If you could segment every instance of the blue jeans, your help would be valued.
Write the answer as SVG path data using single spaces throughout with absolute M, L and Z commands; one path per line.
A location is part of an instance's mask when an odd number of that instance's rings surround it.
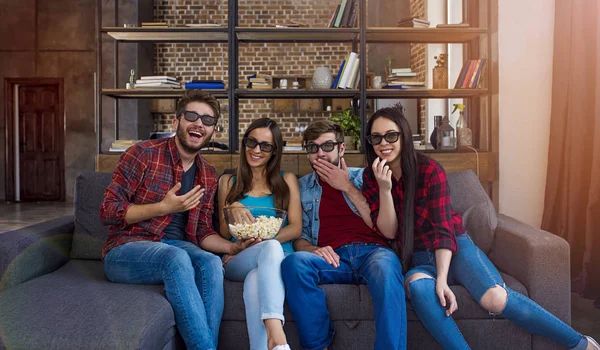
M 104 259 L 105 272 L 109 280 L 116 283 L 139 284 L 164 284 L 166 296 L 173 308 L 177 327 L 188 349 L 217 349 L 218 332 L 223 311 L 224 302 L 223 297 L 223 270 L 221 261 L 219 257 L 202 249 L 190 242 L 177 240 L 164 240 L 160 242 L 141 241 L 126 243 L 114 248 L 107 253 Z
M 309 252 L 296 252 L 286 257 L 282 264 L 282 275 L 286 288 L 286 299 L 294 318 L 299 335 L 302 348 L 319 350 L 327 347 L 333 339 L 334 329 L 326 304 L 326 293 L 317 285 L 324 284 L 367 284 L 374 304 L 376 332 L 375 349 L 388 350 L 406 349 L 406 307 L 401 263 L 394 252 L 390 249 L 375 245 L 349 244 L 338 248 L 334 251 L 340 256 L 340 266 L 336 269 L 321 257 Z
M 252 246 L 232 257 L 224 266 L 226 278 L 230 280 L 244 282 L 243 294 L 246 314 L 246 321 L 251 350 L 262 350 L 267 349 L 267 336 L 264 319 L 278 319 L 284 321 L 283 311 L 285 295 L 284 285 L 281 276 L 281 263 L 284 258 L 283 246 L 276 240 L 267 240 Z
M 465 233 L 456 236 L 459 249 L 458 253 L 452 258 L 448 274 L 448 285 L 459 284 L 465 287 L 476 301 L 480 302 L 486 291 L 496 286 L 501 286 L 506 290 L 508 297 L 504 310 L 498 314 L 512 321 L 528 332 L 548 338 L 570 349 L 585 349 L 588 340 L 559 319 L 528 298 L 506 286 L 499 273 L 487 256 L 475 245 L 469 235 Z M 435 279 L 424 278 L 410 282 L 408 289 L 408 297 L 415 311 L 424 325 L 435 339 L 447 349 L 470 349 L 452 317 L 446 317 L 445 310 L 441 305 L 435 291 Z M 428 251 L 420 251 L 413 254 L 412 267 L 406 275 L 406 279 L 416 273 L 424 273 L 434 278 L 437 276 L 435 253 Z

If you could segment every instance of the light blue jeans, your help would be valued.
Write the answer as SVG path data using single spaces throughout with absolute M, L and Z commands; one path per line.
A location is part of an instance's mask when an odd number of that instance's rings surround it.
M 496 286 L 502 286 L 507 292 L 508 296 L 505 308 L 499 315 L 513 322 L 530 333 L 542 336 L 554 341 L 570 349 L 581 350 L 587 348 L 587 339 L 572 328 L 527 297 L 507 287 L 498 271 L 486 255 L 473 242 L 469 235 L 465 233 L 456 236 L 459 249 L 459 253 L 452 257 L 448 275 L 448 285 L 459 284 L 465 287 L 478 303 L 487 290 Z M 435 279 L 425 278 L 410 282 L 408 289 L 408 295 L 410 302 L 421 321 L 435 339 L 446 349 L 470 349 L 452 317 L 447 317 L 444 309 L 441 305 L 435 291 Z M 413 254 L 412 267 L 406 275 L 406 279 L 418 272 L 426 274 L 435 278 L 437 274 L 435 252 L 421 251 Z
M 267 240 L 252 246 L 232 257 L 224 266 L 225 278 L 234 281 L 244 282 L 243 294 L 250 345 L 251 350 L 267 350 L 267 335 L 264 320 L 269 319 L 278 319 L 284 322 L 283 310 L 285 295 L 284 285 L 281 276 L 281 263 L 284 257 L 284 253 L 281 244 L 276 240 Z
M 164 240 L 160 242 L 140 241 L 126 243 L 114 248 L 107 253 L 104 259 L 104 267 L 106 275 L 110 281 L 117 283 L 136 284 L 164 284 L 167 299 L 172 305 L 178 329 L 188 349 L 213 350 L 217 348 L 218 334 L 224 305 L 223 294 L 223 270 L 220 258 L 212 253 L 203 250 L 191 242 L 176 240 Z

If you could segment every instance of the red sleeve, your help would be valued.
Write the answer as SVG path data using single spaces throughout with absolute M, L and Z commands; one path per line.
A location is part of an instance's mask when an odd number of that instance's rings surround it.
M 120 158 L 112 177 L 111 182 L 105 191 L 103 200 L 100 209 L 100 218 L 104 225 L 117 225 L 121 230 L 128 225 L 125 220 L 125 215 L 128 209 L 132 204 L 134 195 L 138 187 L 143 180 L 146 168 L 146 154 L 143 148 L 134 145 L 125 151 Z
M 362 192 L 368 203 L 370 210 L 370 214 L 372 222 L 372 229 L 377 233 L 381 234 L 377 226 L 377 221 L 379 213 L 380 204 L 379 193 L 379 187 L 374 175 L 373 170 L 368 166 L 363 172 L 363 179 Z
M 458 248 L 452 219 L 451 200 L 446 174 L 443 168 L 437 164 L 431 171 L 427 183 L 427 202 L 429 215 L 434 231 L 434 249 L 450 249 L 455 255 L 458 251 Z
M 196 236 L 198 247 L 201 243 L 206 237 L 217 233 L 213 227 L 212 217 L 214 209 L 214 202 L 218 181 L 215 168 L 208 164 L 204 163 L 203 169 L 202 171 L 206 174 L 204 186 L 206 190 L 203 198 L 205 198 L 201 207 L 197 225 Z

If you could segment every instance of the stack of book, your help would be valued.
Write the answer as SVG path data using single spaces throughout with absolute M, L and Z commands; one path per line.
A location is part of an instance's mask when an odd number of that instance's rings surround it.
M 134 85 L 134 88 L 139 89 L 181 89 L 181 84 L 173 77 L 164 75 L 162 76 L 143 76 L 138 79 Z
M 478 59 L 474 60 L 470 60 L 465 63 L 460 73 L 454 88 L 457 89 L 471 89 L 480 88 L 481 84 L 482 78 L 485 72 L 486 59 Z
M 262 75 L 254 74 L 250 76 L 248 76 L 248 83 L 247 88 L 250 89 L 272 89 L 272 80 L 271 76 L 266 75 Z
M 223 80 L 192 80 L 192 81 L 185 83 L 185 89 L 223 89 L 225 88 L 225 84 Z
M 168 26 L 167 22 L 141 22 L 141 27 L 144 28 L 168 28 Z
M 417 74 L 410 69 L 412 68 L 392 68 L 391 72 L 387 78 L 387 84 L 384 88 L 425 88 L 425 82 L 417 80 Z
M 335 79 L 332 85 L 332 88 L 355 89 L 357 88 L 360 80 L 359 69 L 360 60 L 357 53 L 351 52 L 341 64 Z
M 329 25 L 330 28 L 334 28 L 347 27 L 351 28 L 356 26 L 358 18 L 358 0 L 342 0 L 340 4 L 336 8 L 330 20 Z
M 110 152 L 123 152 L 130 147 L 135 144 L 141 141 L 142 140 L 115 140 L 109 149 Z
M 416 17 L 418 16 L 414 16 L 412 17 L 404 18 L 398 22 L 398 27 L 428 27 L 430 26 L 430 22 L 422 18 Z

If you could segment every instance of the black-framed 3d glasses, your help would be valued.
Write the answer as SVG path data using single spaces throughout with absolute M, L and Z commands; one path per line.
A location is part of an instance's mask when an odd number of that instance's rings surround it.
M 193 123 L 200 119 L 205 126 L 212 126 L 216 124 L 217 120 L 215 117 L 208 114 L 203 114 L 201 115 L 195 112 L 191 111 L 184 111 L 183 114 L 184 118 L 188 121 Z
M 325 152 L 327 153 L 333 151 L 335 148 L 335 146 L 341 144 L 342 142 L 325 141 L 323 144 L 309 143 L 305 145 L 305 150 L 306 148 L 307 153 L 312 154 L 317 153 L 319 149 L 319 148 Z
M 244 146 L 250 149 L 254 149 L 258 144 L 260 146 L 260 150 L 264 152 L 270 153 L 274 151 L 275 147 L 275 145 L 265 141 L 261 142 L 251 137 L 245 137 L 244 139 L 243 137 L 243 142 Z
M 380 145 L 384 138 L 388 143 L 392 143 L 397 142 L 401 134 L 400 132 L 393 131 L 395 132 L 389 132 L 383 135 L 375 134 L 367 135 L 366 138 L 368 142 L 372 145 Z

